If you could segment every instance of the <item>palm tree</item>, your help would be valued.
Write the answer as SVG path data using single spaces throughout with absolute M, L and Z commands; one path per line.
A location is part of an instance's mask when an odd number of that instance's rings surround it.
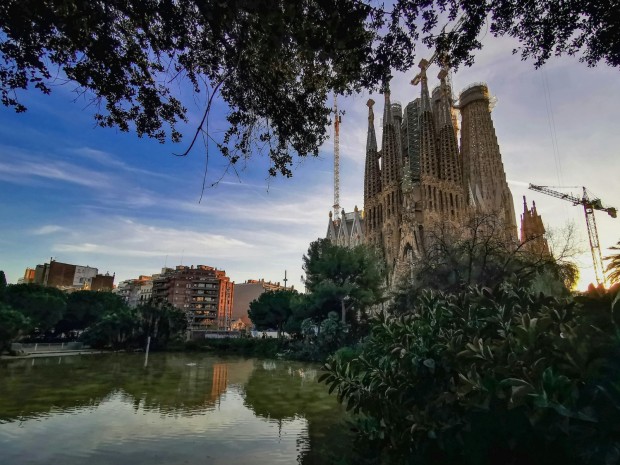
M 620 283 L 620 252 L 611 255 L 604 258 L 609 261 L 606 268 L 607 276 L 608 281 L 612 284 L 616 283 Z M 610 247 L 610 249 L 620 251 L 620 241 L 614 246 Z

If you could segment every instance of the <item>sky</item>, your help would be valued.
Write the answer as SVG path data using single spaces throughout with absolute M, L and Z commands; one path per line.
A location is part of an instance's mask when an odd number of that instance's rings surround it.
M 0 106 L 0 267 L 12 284 L 22 277 L 25 269 L 50 260 L 96 267 L 100 273 L 116 273 L 115 282 L 159 272 L 165 266 L 204 264 L 223 269 L 237 284 L 251 278 L 283 282 L 286 272 L 290 284 L 302 290 L 302 257 L 312 241 L 325 236 L 333 198 L 333 140 L 321 147 L 320 156 L 295 162 L 293 178 L 269 178 L 267 158 L 257 154 L 238 167 L 238 174 L 225 172 L 226 163 L 214 148 L 210 148 L 206 188 L 200 201 L 206 154 L 199 146 L 186 157 L 173 156 L 184 150 L 200 115 L 201 103 L 185 94 L 191 120 L 181 128 L 185 143 L 165 144 L 113 129 L 95 127 L 92 108 L 67 85 L 54 87 L 50 97 L 33 90 L 19 95 L 29 109 L 24 115 Z M 546 226 L 557 237 L 572 226 L 579 252 L 575 258 L 581 269 L 580 289 L 595 280 L 582 207 L 527 190 L 528 183 L 553 186 L 586 186 L 608 206 L 620 207 L 620 132 L 617 113 L 620 106 L 620 82 L 617 71 L 602 64 L 590 69 L 575 57 L 553 58 L 540 70 L 512 53 L 514 42 L 487 36 L 473 66 L 458 70 L 452 77 L 455 93 L 473 82 L 486 82 L 497 101 L 492 116 L 517 216 L 523 212 L 523 194 L 535 202 Z M 375 114 L 382 115 L 382 95 L 364 93 L 339 99 L 339 107 L 344 110 L 340 140 L 340 205 L 348 211 L 363 207 L 363 183 L 368 97 L 376 100 Z M 596 218 L 603 255 L 620 240 L 620 220 L 597 211 Z M 419 96 L 420 88 L 408 84 L 418 69 L 395 75 L 391 83 L 392 100 L 405 104 Z M 216 107 L 210 120 L 215 135 L 226 127 L 223 119 L 226 108 Z M 428 69 L 430 89 L 437 83 L 437 67 Z M 577 187 L 564 192 L 581 193 Z M 420 49 L 419 59 L 427 54 Z

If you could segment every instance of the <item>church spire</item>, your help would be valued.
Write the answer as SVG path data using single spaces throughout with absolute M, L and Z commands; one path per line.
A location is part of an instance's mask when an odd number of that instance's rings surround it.
M 421 61 L 420 66 L 421 70 L 420 73 L 421 79 L 420 77 L 421 85 L 421 112 L 427 112 L 425 111 L 431 112 L 430 94 L 428 88 L 428 80 L 426 74 L 426 70 Z
M 400 168 L 399 164 L 400 156 L 398 152 L 399 148 L 392 114 L 390 98 L 389 84 L 386 82 L 384 90 L 385 101 L 383 123 L 382 143 L 381 147 L 382 165 L 381 171 L 382 175 L 382 187 L 385 189 L 389 183 L 398 183 L 400 178 Z
M 390 97 L 389 81 L 384 84 L 384 94 L 385 102 L 383 118 L 383 127 L 385 128 L 387 125 L 392 123 L 392 117 Z
M 452 91 L 447 79 L 449 71 L 447 67 L 443 67 L 438 76 L 440 80 L 439 97 L 439 103 L 437 109 L 439 113 L 436 120 L 438 125 L 437 129 L 439 140 L 438 152 L 440 167 L 440 173 L 441 179 L 454 182 L 460 185 L 462 184 L 462 172 L 459 151 L 452 119 Z
M 439 179 L 439 169 L 436 150 L 436 143 L 434 119 L 432 112 L 426 72 L 426 59 L 420 62 L 421 99 L 420 110 L 420 156 L 421 174 L 429 176 Z
M 367 100 L 367 105 L 369 109 L 368 118 L 368 129 L 367 136 L 366 153 L 370 150 L 377 151 L 377 145 L 375 129 L 374 124 L 374 114 L 373 107 L 375 102 L 371 99 Z
M 378 195 L 381 190 L 381 175 L 379 165 L 379 155 L 377 151 L 377 144 L 374 125 L 374 113 L 373 108 L 375 101 L 369 98 L 367 105 L 369 109 L 368 120 L 368 130 L 366 152 L 365 181 L 364 188 L 364 198 L 366 203 L 377 195 Z
M 383 214 L 379 200 L 382 188 L 381 183 L 381 172 L 379 164 L 379 154 L 377 148 L 377 144 L 374 123 L 374 112 L 373 110 L 374 100 L 370 99 L 366 103 L 369 109 L 368 118 L 368 128 L 364 182 L 364 204 L 365 216 L 364 223 L 366 240 L 371 244 L 377 244 L 380 239 L 382 218 Z

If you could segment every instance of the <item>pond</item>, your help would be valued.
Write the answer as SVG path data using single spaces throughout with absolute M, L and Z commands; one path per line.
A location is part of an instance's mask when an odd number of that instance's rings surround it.
M 346 428 L 344 410 L 316 379 L 321 373 L 317 365 L 293 362 L 191 354 L 150 354 L 148 366 L 144 368 L 144 354 L 81 355 L 0 361 L 0 462 L 4 465 L 53 464 L 129 464 L 133 465 L 212 464 L 315 464 L 338 463 L 350 452 L 352 439 Z

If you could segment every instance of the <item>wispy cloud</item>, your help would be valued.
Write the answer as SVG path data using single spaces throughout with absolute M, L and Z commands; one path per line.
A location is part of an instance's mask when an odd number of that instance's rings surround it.
M 41 153 L 30 153 L 14 147 L 0 146 L 0 176 L 4 181 L 19 184 L 27 184 L 34 180 L 43 180 L 56 181 L 93 188 L 108 188 L 113 185 L 112 178 L 103 173 L 59 160 L 50 160 L 49 156 Z
M 115 218 L 105 218 L 100 221 L 81 225 L 76 227 L 72 235 L 63 239 L 52 246 L 53 252 L 92 254 L 122 257 L 152 257 L 185 252 L 187 256 L 223 256 L 253 249 L 253 245 L 230 236 L 203 232 L 185 228 L 160 227 L 128 218 L 119 217 Z M 88 237 L 89 241 L 82 241 L 82 237 Z
M 94 161 L 103 166 L 117 170 L 121 170 L 129 173 L 146 175 L 166 179 L 172 179 L 169 175 L 133 166 L 125 162 L 112 153 L 95 149 L 88 147 L 82 147 L 70 150 L 70 152 L 80 156 Z
M 30 233 L 34 235 L 47 235 L 56 233 L 64 230 L 66 229 L 62 227 L 57 225 L 45 225 L 38 228 L 31 230 Z

